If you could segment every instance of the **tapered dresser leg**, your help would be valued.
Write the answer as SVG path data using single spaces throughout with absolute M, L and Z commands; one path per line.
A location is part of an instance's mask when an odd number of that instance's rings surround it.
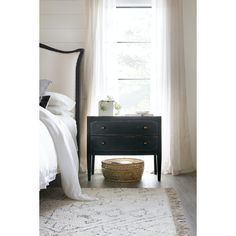
M 162 159 L 161 154 L 159 154 L 157 159 L 158 163 L 158 180 L 160 183 L 161 179 L 161 169 Z
M 94 175 L 95 161 L 95 155 L 92 155 L 92 175 Z
M 88 181 L 92 180 L 91 179 L 91 157 L 92 157 L 89 152 L 87 155 L 87 167 L 88 177 Z
M 154 174 L 157 175 L 157 155 L 154 155 Z

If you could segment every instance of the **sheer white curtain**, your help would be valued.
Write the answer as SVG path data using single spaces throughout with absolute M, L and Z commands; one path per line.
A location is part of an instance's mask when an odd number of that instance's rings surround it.
M 188 118 L 187 111 L 186 88 L 185 75 L 184 52 L 183 25 L 182 0 L 152 0 L 153 12 L 153 48 L 154 56 L 153 60 L 152 87 L 151 101 L 153 111 L 162 115 L 162 141 L 163 173 L 178 174 L 193 171 L 194 167 L 191 152 Z
M 87 0 L 88 12 L 88 32 L 85 50 L 85 68 L 81 88 L 82 100 L 81 104 L 80 143 L 81 172 L 86 170 L 86 157 L 87 121 L 87 115 L 98 115 L 98 101 L 105 98 L 108 95 L 112 95 L 108 92 L 112 89 L 114 79 L 113 64 L 114 57 L 113 56 L 114 45 L 113 45 L 115 33 L 115 14 L 116 0 Z
M 98 101 L 106 97 L 109 93 L 110 84 L 114 81 L 114 72 L 112 72 L 113 67 L 112 62 L 114 59 L 113 54 L 114 48 L 115 22 L 115 18 L 116 0 L 89 0 L 89 33 L 87 41 L 87 49 L 93 49 L 88 51 L 89 57 L 87 69 L 89 70 L 90 76 L 88 77 L 92 78 L 91 89 L 91 96 L 88 113 L 94 115 L 98 115 Z

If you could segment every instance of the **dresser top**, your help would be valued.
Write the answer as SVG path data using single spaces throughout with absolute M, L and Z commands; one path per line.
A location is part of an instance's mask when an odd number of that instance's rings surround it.
M 108 121 L 112 121 L 129 120 L 161 120 L 161 116 L 87 116 L 88 121 L 89 120 L 93 120 Z

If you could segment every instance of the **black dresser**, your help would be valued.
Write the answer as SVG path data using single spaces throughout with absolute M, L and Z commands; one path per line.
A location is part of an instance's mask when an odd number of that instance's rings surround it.
M 158 182 L 161 178 L 161 116 L 146 116 L 140 117 L 136 116 L 132 117 L 126 116 L 109 116 L 105 117 L 99 116 L 89 116 L 87 119 L 87 158 L 88 180 L 91 181 L 91 176 L 94 172 L 95 155 L 154 155 L 154 174 L 158 174 Z

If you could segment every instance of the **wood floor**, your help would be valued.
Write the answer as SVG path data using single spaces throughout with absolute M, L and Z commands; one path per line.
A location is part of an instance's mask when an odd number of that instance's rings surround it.
M 113 188 L 117 187 L 144 188 L 160 188 L 173 187 L 176 191 L 182 203 L 184 213 L 186 217 L 187 222 L 190 229 L 191 236 L 196 236 L 196 173 L 193 173 L 175 176 L 169 175 L 162 175 L 162 179 L 160 183 L 157 180 L 157 176 L 152 174 L 144 173 L 142 180 L 138 183 L 114 183 L 105 181 L 102 174 L 96 174 L 92 177 L 91 182 L 87 182 L 87 175 L 80 175 L 80 183 L 82 188 L 90 187 L 99 188 Z M 55 182 L 53 185 L 55 186 Z M 58 186 L 58 182 L 56 185 Z

